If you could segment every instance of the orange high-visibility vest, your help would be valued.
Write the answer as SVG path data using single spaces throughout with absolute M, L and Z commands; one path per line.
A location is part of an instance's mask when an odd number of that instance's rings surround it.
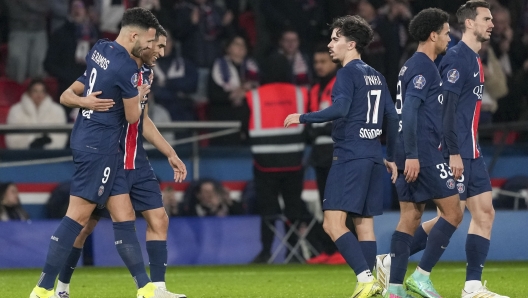
M 310 112 L 322 110 L 332 105 L 332 100 L 331 95 L 333 86 L 336 80 L 336 76 L 333 79 L 329 81 L 321 93 L 320 90 L 320 84 L 315 84 L 310 90 L 309 104 L 310 108 Z M 320 145 L 333 144 L 331 134 L 327 133 L 325 129 L 320 129 L 328 124 L 326 123 L 315 123 L 311 125 L 315 131 L 317 136 L 313 140 L 313 145 Z
M 302 114 L 306 112 L 308 103 L 308 96 L 306 88 L 287 83 L 273 83 L 264 85 L 256 89 L 251 90 L 246 93 L 247 102 L 250 110 L 249 129 L 249 135 L 251 142 L 251 150 L 253 154 L 255 167 L 261 171 L 272 172 L 294 171 L 302 169 L 302 158 L 305 146 L 304 129 L 304 125 L 293 125 L 284 129 L 284 120 L 289 114 L 296 113 Z

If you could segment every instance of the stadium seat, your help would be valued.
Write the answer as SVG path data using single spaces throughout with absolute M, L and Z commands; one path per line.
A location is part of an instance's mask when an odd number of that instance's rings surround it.
M 45 83 L 49 93 L 53 100 L 57 100 L 58 98 L 58 82 L 56 78 L 52 77 L 47 77 L 43 79 Z
M 10 106 L 20 100 L 21 96 L 25 91 L 24 86 L 14 81 L 4 77 L 0 79 L 0 106 Z

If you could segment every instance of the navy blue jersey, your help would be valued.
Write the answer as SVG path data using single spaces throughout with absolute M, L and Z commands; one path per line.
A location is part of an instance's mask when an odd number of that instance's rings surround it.
M 444 162 L 440 149 L 442 133 L 442 105 L 443 101 L 442 88 L 442 81 L 435 64 L 427 55 L 421 52 L 417 52 L 410 58 L 409 58 L 399 72 L 397 89 L 396 106 L 396 110 L 400 117 L 400 130 L 395 157 L 396 163 L 399 169 L 404 169 L 406 157 L 403 141 L 402 117 L 402 111 L 405 107 L 405 98 L 411 96 L 419 98 L 422 102 L 418 110 L 417 125 L 417 144 L 418 156 L 420 163 L 420 167 L 432 166 Z
M 120 147 L 124 154 L 124 165 L 125 169 L 130 170 L 140 168 L 146 166 L 150 166 L 147 156 L 146 151 L 143 146 L 143 122 L 145 110 L 148 99 L 146 95 L 141 101 L 141 105 L 142 111 L 139 120 L 133 124 L 125 123 L 120 141 Z M 146 84 L 150 85 L 149 77 L 151 73 L 151 69 L 145 65 L 141 69 L 138 81 L 138 85 Z
M 462 41 L 450 49 L 440 63 L 439 69 L 441 76 L 445 83 L 444 90 L 452 92 L 459 95 L 456 113 L 456 119 L 457 125 L 456 129 L 459 151 L 462 158 L 478 158 L 481 154 L 480 147 L 477 140 L 477 135 L 481 103 L 484 85 L 484 73 L 479 55 L 470 48 Z M 445 150 L 447 150 L 447 146 L 443 146 Z
M 85 109 L 81 109 L 75 122 L 71 136 L 70 147 L 80 151 L 102 154 L 115 154 L 119 152 L 119 141 L 122 128 L 126 121 L 124 110 L 123 98 L 132 98 L 138 95 L 137 87 L 139 70 L 136 62 L 132 59 L 126 49 L 114 41 L 99 40 L 90 51 L 86 58 L 87 67 L 85 73 L 77 80 L 85 85 L 84 90 L 84 97 L 97 90 L 102 92 L 99 98 L 113 99 L 115 103 L 109 111 L 101 112 Z
M 383 117 L 390 113 L 396 118 L 394 105 L 385 79 L 382 74 L 361 60 L 352 60 L 337 72 L 336 81 L 332 90 L 332 103 L 342 98 L 351 103 L 347 115 L 333 121 L 332 136 L 334 143 L 334 159 L 345 160 L 367 158 L 381 164 L 383 159 L 381 144 L 378 138 L 382 133 Z

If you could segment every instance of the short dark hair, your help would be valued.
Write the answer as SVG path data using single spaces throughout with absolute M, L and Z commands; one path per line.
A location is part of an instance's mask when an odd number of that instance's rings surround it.
M 48 89 L 46 84 L 44 80 L 39 78 L 33 78 L 29 83 L 26 89 L 27 92 L 30 92 L 35 85 L 42 84 L 44 86 L 44 90 L 45 90 L 47 94 L 48 90 Z
M 159 27 L 159 23 L 156 17 L 152 13 L 152 12 L 146 9 L 138 7 L 128 9 L 124 12 L 121 24 L 121 27 L 132 26 L 138 27 L 142 29 L 147 30 L 151 28 L 157 29 Z
M 441 9 L 435 8 L 428 8 L 419 12 L 411 21 L 409 27 L 409 31 L 412 37 L 419 42 L 423 42 L 427 40 L 432 32 L 440 33 L 442 31 L 444 24 L 449 22 L 449 14 Z
M 475 19 L 477 15 L 477 8 L 481 7 L 484 8 L 490 9 L 490 4 L 487 2 L 483 0 L 472 0 L 468 1 L 464 4 L 460 6 L 456 13 L 457 18 L 458 22 L 461 26 L 462 31 L 465 32 L 465 20 L 468 19 L 475 20 Z
M 362 54 L 365 48 L 369 45 L 373 38 L 373 31 L 369 24 L 361 17 L 357 15 L 352 16 L 348 15 L 342 17 L 336 18 L 330 26 L 330 30 L 337 29 L 337 34 L 345 37 L 348 41 L 352 41 L 356 42 L 356 49 L 360 55 Z
M 156 37 L 155 35 L 156 40 L 161 36 L 167 37 L 167 31 L 162 27 L 164 26 L 158 25 L 158 27 L 156 29 Z

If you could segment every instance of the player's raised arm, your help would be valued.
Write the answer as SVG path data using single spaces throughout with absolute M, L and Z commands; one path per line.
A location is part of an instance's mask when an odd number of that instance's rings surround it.
M 60 103 L 65 106 L 71 108 L 83 108 L 96 111 L 106 111 L 110 109 L 116 103 L 111 99 L 103 99 L 97 98 L 101 93 L 101 91 L 92 92 L 92 93 L 85 97 L 82 96 L 84 92 L 85 85 L 79 80 L 84 77 L 81 76 L 78 80 L 73 83 L 70 87 L 61 94 L 60 99 Z
M 148 103 L 145 107 L 143 125 L 143 135 L 147 141 L 153 145 L 157 149 L 168 158 L 169 163 L 174 171 L 174 178 L 175 182 L 182 182 L 186 178 L 187 174 L 186 166 L 181 160 L 173 148 L 165 139 L 161 134 L 153 122 L 148 115 Z
M 404 141 L 405 152 L 406 158 L 404 174 L 407 182 L 414 182 L 418 176 L 420 170 L 420 166 L 418 158 L 417 139 L 417 126 L 418 110 L 422 102 L 420 98 L 408 94 L 405 99 L 405 107 L 402 112 L 402 130 Z

